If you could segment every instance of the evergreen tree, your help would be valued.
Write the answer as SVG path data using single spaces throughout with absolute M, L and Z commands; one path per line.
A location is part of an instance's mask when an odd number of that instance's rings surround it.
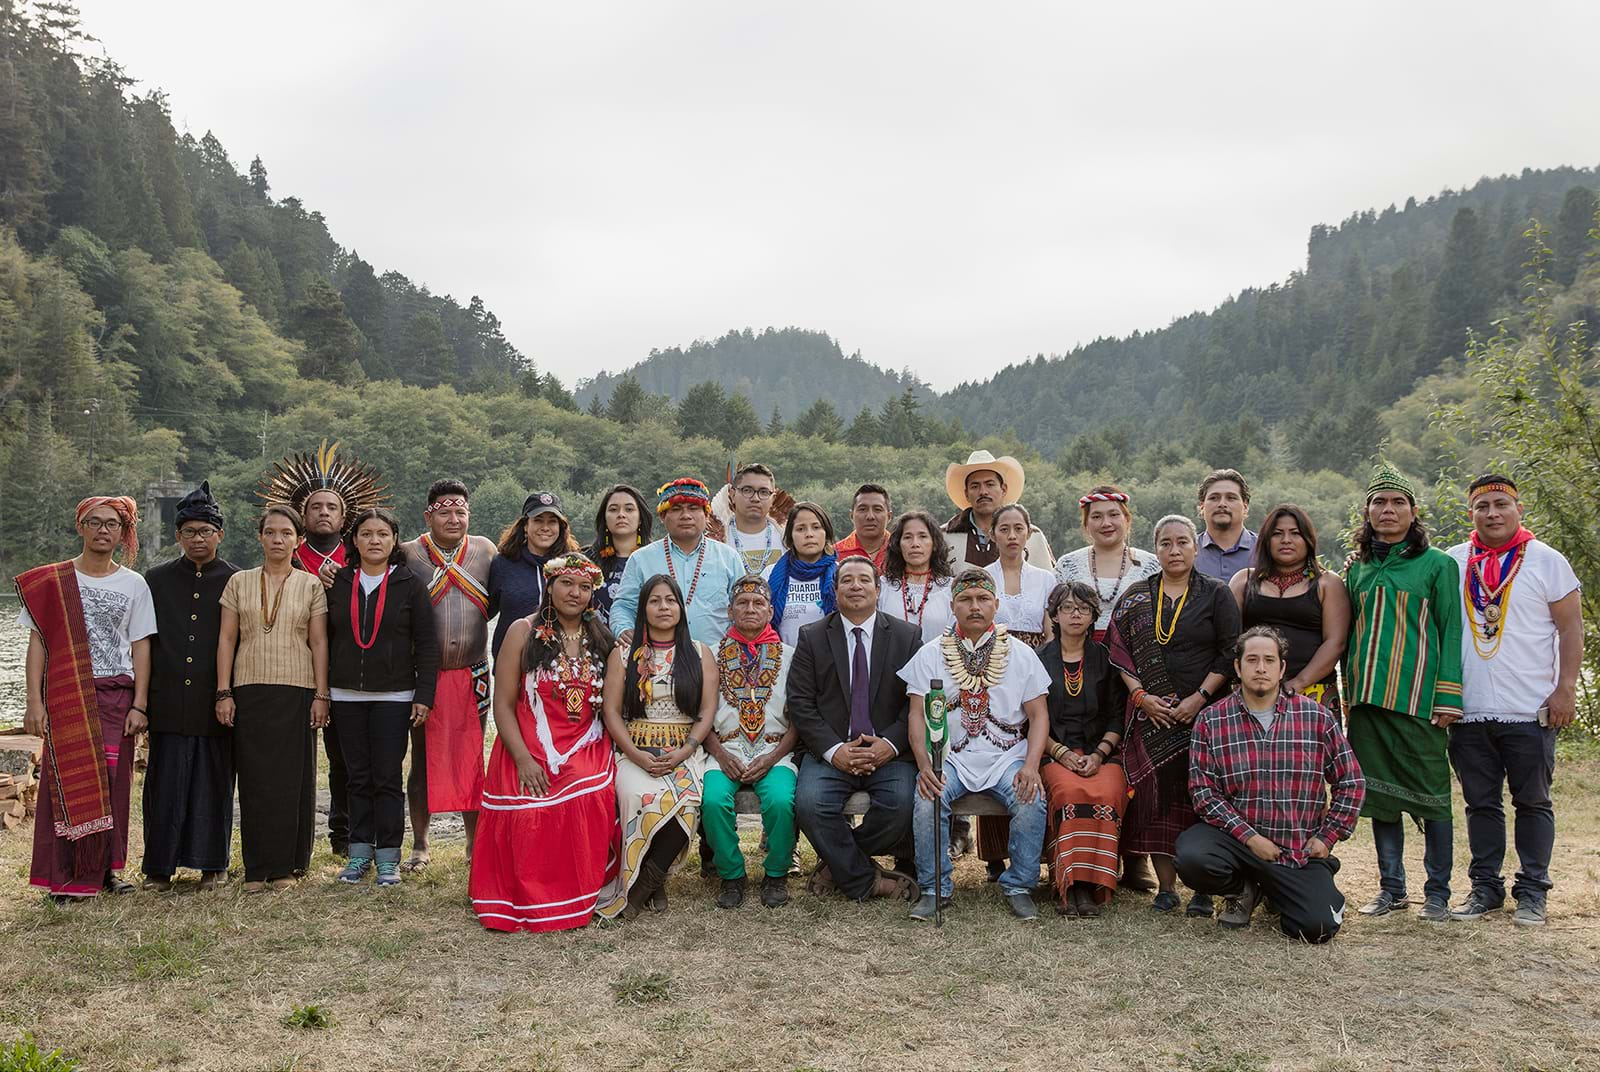
M 446 381 L 455 373 L 456 355 L 446 339 L 439 316 L 432 312 L 422 312 L 415 315 L 408 324 L 398 357 L 397 366 L 402 378 L 408 383 L 432 388 Z
M 727 398 L 722 423 L 717 427 L 718 437 L 725 447 L 731 450 L 736 448 L 747 439 L 760 435 L 762 429 L 761 422 L 750 400 L 743 393 L 735 392 Z
M 690 388 L 677 408 L 676 427 L 682 438 L 702 437 L 720 438 L 723 434 L 727 416 L 729 399 L 720 384 L 710 381 L 705 381 Z
M 269 202 L 270 185 L 266 167 L 258 154 L 249 165 L 248 179 L 250 188 L 256 199 L 262 202 Z
M 1594 193 L 1586 187 L 1578 186 L 1567 191 L 1553 233 L 1553 259 L 1551 267 L 1552 278 L 1562 286 L 1572 285 L 1586 265 L 1592 245 L 1589 234 L 1596 224 L 1597 199 Z
M 772 410 L 771 416 L 766 427 L 766 434 L 770 436 L 780 436 L 785 429 L 785 425 L 778 407 L 775 405 Z
M 844 432 L 843 423 L 832 404 L 825 399 L 817 399 L 796 420 L 792 429 L 799 436 L 818 438 L 828 442 L 836 442 Z
M 362 346 L 361 334 L 347 316 L 339 294 L 324 277 L 316 277 L 306 288 L 303 296 L 295 305 L 292 316 L 292 333 L 306 345 L 299 367 L 303 376 L 320 379 L 345 380 L 359 370 L 358 356 Z
M 1477 214 L 1470 207 L 1461 207 L 1454 215 L 1444 253 L 1442 266 L 1434 287 L 1429 334 L 1429 348 L 1424 361 L 1417 370 L 1420 375 L 1431 372 L 1444 357 L 1460 353 L 1464 348 L 1467 329 L 1485 329 L 1496 289 L 1489 275 L 1484 236 Z
M 599 394 L 591 395 L 589 404 L 586 411 L 590 416 L 597 418 L 603 418 L 605 415 L 605 408 L 600 399 Z
M 374 349 L 386 352 L 389 348 L 386 332 L 387 295 L 370 264 L 353 252 L 344 272 L 340 293 L 347 314 L 360 330 Z
M 631 375 L 625 373 L 617 382 L 610 396 L 606 410 L 607 419 L 630 426 L 644 421 L 647 397 L 638 380 Z
M 881 434 L 880 423 L 870 407 L 864 405 L 845 433 L 845 442 L 855 447 L 867 447 L 877 445 Z

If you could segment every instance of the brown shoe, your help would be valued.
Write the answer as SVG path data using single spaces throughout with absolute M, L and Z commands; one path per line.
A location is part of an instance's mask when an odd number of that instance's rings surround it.
M 879 867 L 873 886 L 867 898 L 886 897 L 903 900 L 909 902 L 917 900 L 920 892 L 916 880 L 910 876 L 897 871 L 887 870 Z
M 243 882 L 242 889 L 245 894 L 261 894 L 266 892 L 267 888 L 267 882 L 251 880 Z
M 829 866 L 825 863 L 819 863 L 808 879 L 805 888 L 808 895 L 819 896 L 836 893 L 838 889 L 833 879 Z
M 1076 883 L 1072 888 L 1071 892 L 1076 904 L 1078 916 L 1086 918 L 1094 918 L 1101 916 L 1102 906 L 1096 901 L 1094 889 L 1091 885 L 1083 883 Z
M 203 873 L 198 888 L 202 891 L 209 891 L 219 888 L 226 887 L 229 883 L 229 877 L 227 871 L 208 871 Z
M 172 891 L 173 883 L 170 878 L 147 877 L 141 885 L 143 891 L 164 893 Z

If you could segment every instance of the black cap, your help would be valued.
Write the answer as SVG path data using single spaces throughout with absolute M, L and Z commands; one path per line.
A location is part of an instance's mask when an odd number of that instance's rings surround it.
M 543 491 L 538 491 L 529 495 L 523 503 L 523 517 L 529 518 L 548 513 L 553 514 L 563 521 L 568 521 L 559 496 L 553 492 Z

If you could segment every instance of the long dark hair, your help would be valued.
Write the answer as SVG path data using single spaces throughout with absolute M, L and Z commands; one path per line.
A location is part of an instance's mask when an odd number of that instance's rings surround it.
M 1280 519 L 1287 517 L 1293 520 L 1306 544 L 1305 568 L 1314 587 L 1318 577 L 1323 571 L 1318 558 L 1316 529 L 1310 518 L 1302 508 L 1294 504 L 1280 504 L 1269 511 L 1258 530 L 1259 536 L 1254 552 L 1249 583 L 1257 591 L 1277 571 L 1271 548 L 1271 536 Z
M 540 606 L 530 620 L 531 628 L 522 656 L 523 673 L 531 673 L 538 669 L 552 666 L 564 651 L 559 637 L 548 643 L 538 636 L 538 627 L 547 615 L 560 626 L 552 605 L 551 582 L 544 583 Z M 603 666 L 615 644 L 615 639 L 602 616 L 589 607 L 582 613 L 582 629 L 585 634 L 590 652 Z
M 639 671 L 637 655 L 641 648 L 650 642 L 647 609 L 649 599 L 657 587 L 667 586 L 679 608 L 680 616 L 674 632 L 674 658 L 672 670 L 674 699 L 680 712 L 691 717 L 699 717 L 703 676 L 700 658 L 690 634 L 687 619 L 687 610 L 682 592 L 677 583 L 667 574 L 657 574 L 645 581 L 640 590 L 632 640 L 625 662 L 625 674 L 622 696 L 623 719 L 631 721 L 645 716 L 645 705 L 639 689 Z
M 884 572 L 885 578 L 898 584 L 905 582 L 906 564 L 900 550 L 900 542 L 906 524 L 911 521 L 920 521 L 926 526 L 932 538 L 932 551 L 929 568 L 932 580 L 953 579 L 950 550 L 937 521 L 927 510 L 910 510 L 899 516 L 891 527 L 887 542 Z
M 499 554 L 512 559 L 520 558 L 528 548 L 526 524 L 530 517 L 524 515 L 519 517 L 503 530 L 498 540 L 497 549 Z M 571 535 L 569 522 L 556 514 L 559 526 L 558 533 L 554 543 L 546 555 L 554 555 L 569 551 L 579 551 L 579 546 Z
M 1429 537 L 1419 517 L 1415 517 L 1400 547 L 1400 552 L 1409 558 L 1419 554 L 1430 546 Z M 1363 520 L 1362 526 L 1356 537 L 1356 547 L 1359 560 L 1363 562 L 1371 562 L 1374 555 L 1373 545 L 1377 538 L 1370 521 Z
M 637 504 L 639 516 L 638 542 L 641 547 L 651 541 L 654 516 L 642 493 L 629 484 L 617 483 L 606 489 L 600 497 L 596 512 L 594 528 L 595 542 L 583 552 L 595 563 L 603 566 L 602 558 L 611 557 L 604 552 L 613 547 L 611 534 L 606 524 L 606 512 L 609 501 L 615 494 L 622 493 L 630 495 Z
M 346 552 L 346 568 L 360 569 L 361 556 L 356 545 L 356 534 L 361 525 L 367 521 L 376 519 L 384 523 L 390 528 L 394 541 L 388 561 L 391 566 L 405 564 L 406 556 L 402 543 L 398 520 L 390 510 L 378 507 L 371 507 L 363 510 L 356 514 L 345 531 L 343 542 Z

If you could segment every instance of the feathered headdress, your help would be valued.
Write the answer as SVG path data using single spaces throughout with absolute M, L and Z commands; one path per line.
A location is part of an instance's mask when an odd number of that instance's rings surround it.
M 293 454 L 274 464 L 272 470 L 259 484 L 257 493 L 265 505 L 285 505 L 303 514 L 306 501 L 313 492 L 325 490 L 334 492 L 343 501 L 346 525 L 362 510 L 388 505 L 387 487 L 378 483 L 379 475 L 372 467 L 352 457 L 338 455 L 339 441 L 330 444 L 324 439 L 315 454 L 301 453 Z

